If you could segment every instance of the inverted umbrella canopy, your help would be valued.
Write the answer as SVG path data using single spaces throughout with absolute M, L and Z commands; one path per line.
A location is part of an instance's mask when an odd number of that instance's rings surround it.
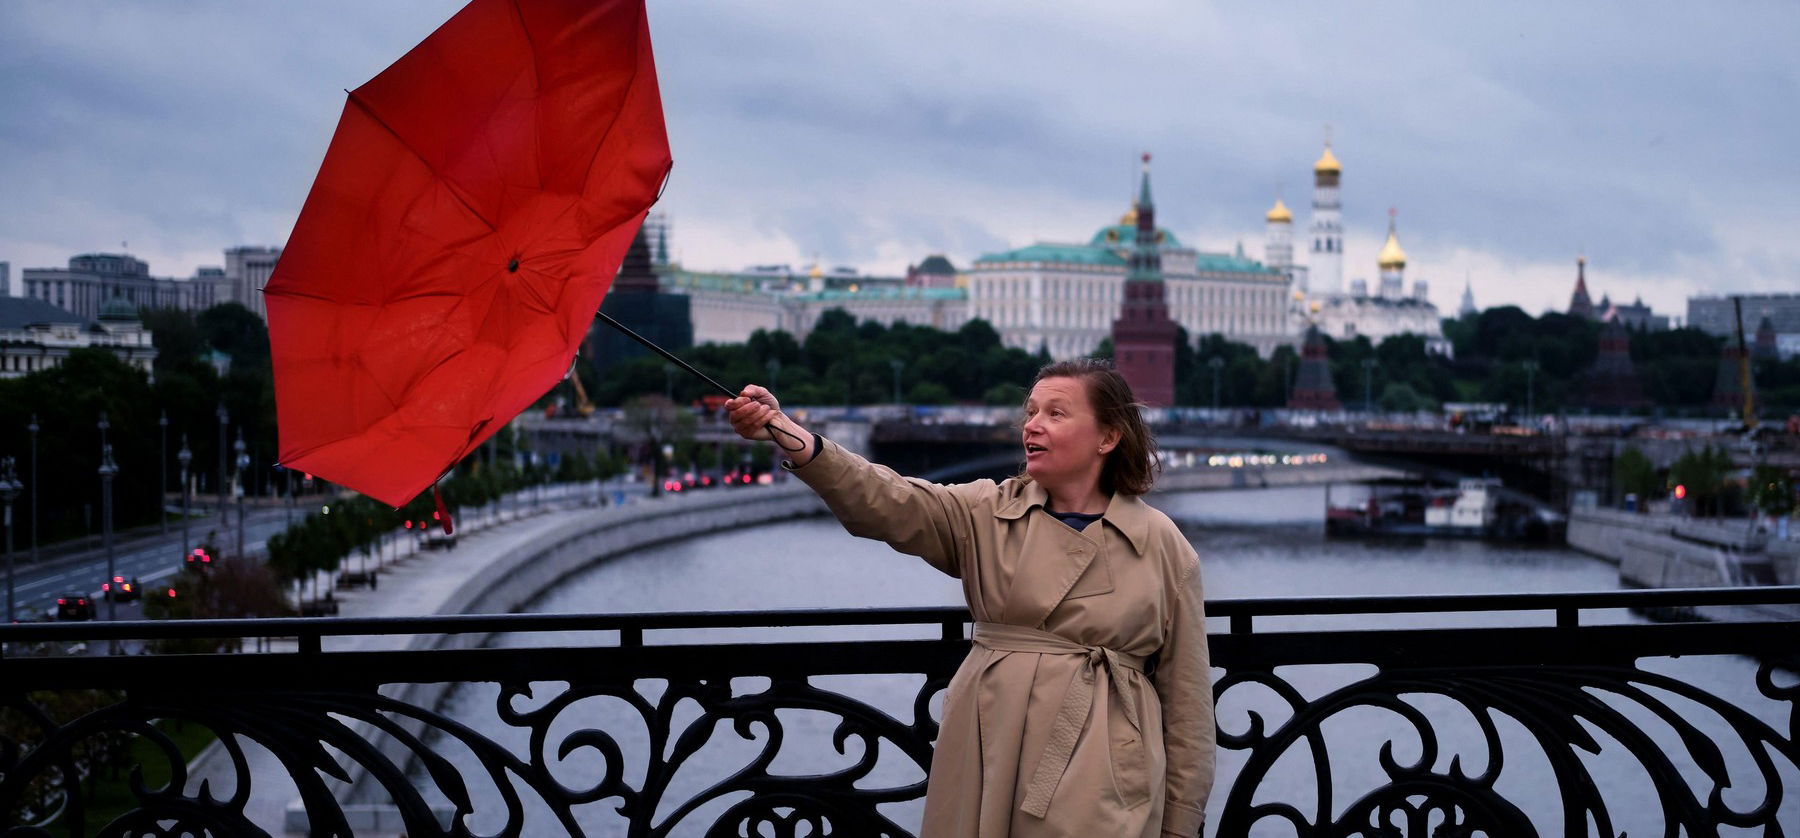
M 643 0 L 474 0 L 392 66 L 350 94 L 323 164 L 265 293 L 271 339 L 282 462 L 400 507 L 564 377 L 626 250 L 671 166 Z

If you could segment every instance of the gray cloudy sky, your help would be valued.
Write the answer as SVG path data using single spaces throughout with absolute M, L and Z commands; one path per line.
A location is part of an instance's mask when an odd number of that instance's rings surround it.
M 964 267 L 981 253 L 1042 240 L 1084 240 L 1127 207 L 1137 151 L 1152 150 L 1158 214 L 1186 242 L 1225 251 L 1239 240 L 1260 257 L 1262 214 L 1279 191 L 1305 227 L 1313 161 L 1328 123 L 1343 166 L 1348 278 L 1371 277 L 1389 206 L 1396 207 L 1411 278 L 1430 279 L 1438 305 L 1453 307 L 1468 274 L 1480 304 L 1517 303 L 1532 311 L 1567 305 L 1576 252 L 1586 250 L 1595 295 L 1636 296 L 1679 316 L 1691 292 L 1800 290 L 1800 3 L 1194 3 L 905 0 L 885 3 L 651 0 L 651 21 L 676 167 L 662 206 L 673 220 L 672 246 L 689 267 L 728 269 L 755 262 L 823 262 L 892 273 L 934 251 Z M 62 265 L 72 253 L 128 248 L 161 276 L 187 276 L 231 245 L 284 243 L 337 120 L 345 96 L 453 14 L 460 2 L 110 2 L 11 0 L 0 4 L 0 259 L 20 268 Z

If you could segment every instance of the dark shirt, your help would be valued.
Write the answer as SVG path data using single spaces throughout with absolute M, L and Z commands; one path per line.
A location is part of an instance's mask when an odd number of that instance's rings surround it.
M 1103 513 L 1068 513 L 1055 511 L 1046 506 L 1045 511 L 1065 524 L 1078 531 L 1083 531 L 1085 527 L 1103 517 Z

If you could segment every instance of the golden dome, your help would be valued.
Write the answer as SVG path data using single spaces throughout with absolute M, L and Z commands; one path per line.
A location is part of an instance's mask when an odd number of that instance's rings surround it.
M 1133 227 L 1137 224 L 1138 214 L 1138 209 L 1134 204 L 1126 213 L 1121 216 L 1119 224 L 1123 226 Z
M 1283 223 L 1291 223 L 1293 219 L 1292 214 L 1282 201 L 1278 198 L 1274 205 L 1266 214 L 1266 221 L 1272 223 L 1280 222 Z
M 1341 172 L 1341 167 L 1339 162 L 1332 152 L 1331 147 L 1327 144 L 1321 156 L 1316 162 L 1314 166 L 1315 172 Z
M 1378 255 L 1378 264 L 1383 269 L 1397 269 L 1404 268 L 1406 261 L 1406 254 L 1399 244 L 1394 228 L 1390 224 L 1390 229 L 1385 243 Z
M 824 277 L 824 272 L 819 262 L 815 261 L 809 271 L 808 276 L 814 279 L 818 279 Z

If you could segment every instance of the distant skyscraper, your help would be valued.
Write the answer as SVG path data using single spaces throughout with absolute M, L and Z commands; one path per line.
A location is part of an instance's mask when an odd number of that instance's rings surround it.
M 1459 316 L 1464 317 L 1474 316 L 1478 311 L 1472 293 L 1472 283 L 1466 274 L 1465 283 L 1465 288 L 1459 308 Z
M 1114 363 L 1140 402 L 1155 407 L 1174 405 L 1174 357 L 1179 327 L 1170 319 L 1161 264 L 1161 248 L 1157 236 L 1149 177 L 1150 154 L 1143 155 L 1143 171 L 1140 193 L 1136 206 L 1136 234 L 1123 289 L 1123 301 L 1118 318 L 1113 325 Z
M 241 304 L 266 320 L 266 307 L 263 300 L 262 289 L 267 283 L 281 254 L 281 248 L 253 246 L 240 246 L 227 249 L 225 253 L 225 276 L 231 295 L 230 300 Z
M 1309 234 L 1310 247 L 1308 268 L 1310 291 L 1315 294 L 1335 294 L 1343 292 L 1343 232 L 1341 206 L 1339 194 L 1341 167 L 1328 142 L 1321 156 L 1314 165 L 1315 185 Z
M 10 263 L 5 261 L 0 261 L 0 297 L 8 297 L 12 294 L 10 286 Z
M 1585 280 L 1585 256 L 1578 256 L 1578 273 L 1576 285 L 1567 314 L 1595 320 L 1596 314 Z

